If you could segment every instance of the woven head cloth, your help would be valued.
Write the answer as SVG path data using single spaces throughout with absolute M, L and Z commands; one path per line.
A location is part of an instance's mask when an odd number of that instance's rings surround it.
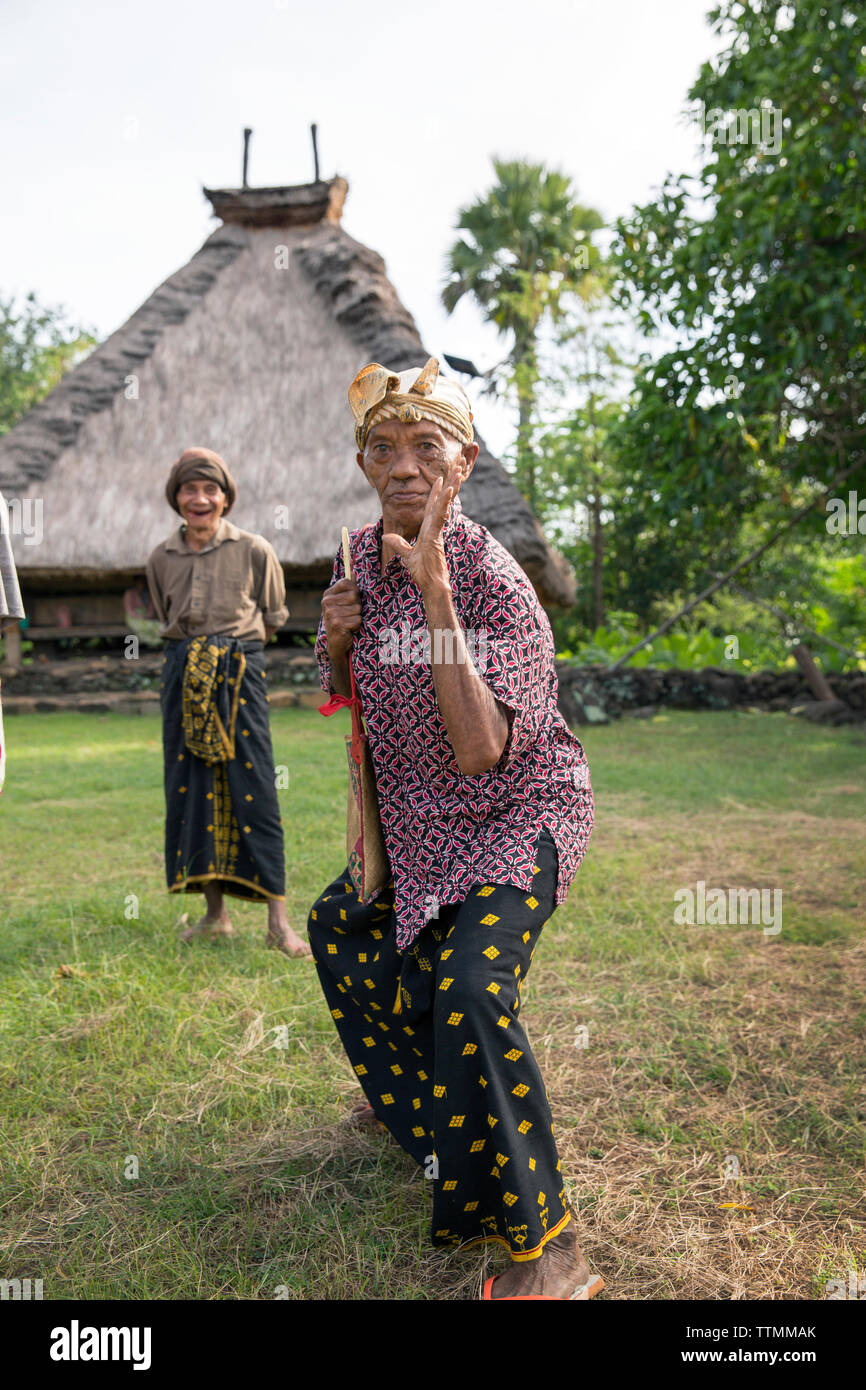
M 217 483 L 226 494 L 227 500 L 224 515 L 230 511 L 237 497 L 237 489 L 234 479 L 222 458 L 214 452 L 204 447 L 193 447 L 184 451 L 172 467 L 166 486 L 166 498 L 175 511 L 180 512 L 176 499 L 178 490 L 184 482 L 194 478 L 203 478 Z
M 369 364 L 360 371 L 349 388 L 349 401 L 355 421 L 355 437 L 358 448 L 363 451 L 371 428 L 382 420 L 395 419 L 401 422 L 417 422 L 424 418 L 431 420 L 462 443 L 468 444 L 474 441 L 473 415 L 468 398 L 459 384 L 439 376 L 439 362 L 431 357 L 423 368 L 412 368 L 399 374 L 376 363 Z

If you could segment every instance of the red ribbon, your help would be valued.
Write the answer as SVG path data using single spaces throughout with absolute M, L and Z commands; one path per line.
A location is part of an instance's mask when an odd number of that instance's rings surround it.
M 318 707 L 318 712 L 324 716 L 329 716 L 335 713 L 342 708 L 352 707 L 356 702 L 355 698 L 346 697 L 340 694 L 334 693 L 326 703 Z
M 334 693 L 324 705 L 318 707 L 320 713 L 325 716 L 329 716 L 344 708 L 351 709 L 352 733 L 350 742 L 352 759 L 360 768 L 363 757 L 363 751 L 366 737 L 363 722 L 361 703 L 358 697 L 352 664 L 350 659 L 349 667 L 352 696 L 348 697 Z

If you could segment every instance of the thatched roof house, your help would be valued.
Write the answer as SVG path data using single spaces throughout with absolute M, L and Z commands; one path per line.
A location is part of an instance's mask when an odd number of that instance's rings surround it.
M 360 366 L 373 359 L 401 370 L 428 358 L 414 323 L 386 276 L 383 259 L 347 235 L 339 223 L 348 184 L 337 178 L 294 187 L 205 191 L 221 223 L 190 262 L 160 286 L 125 324 L 72 372 L 0 442 L 0 488 L 11 498 L 42 500 L 42 538 L 38 544 L 16 544 L 16 557 L 34 637 L 124 632 L 122 594 L 142 581 L 147 555 L 174 523 L 162 493 L 167 468 L 189 444 L 204 444 L 226 456 L 241 489 L 232 520 L 270 539 L 286 571 L 293 629 L 313 627 L 343 524 L 357 526 L 376 518 L 375 498 L 356 466 L 346 387 Z M 548 607 L 573 602 L 573 578 L 564 561 L 546 542 L 527 505 L 483 442 L 476 470 L 461 494 L 467 514 L 489 527 L 522 564 Z

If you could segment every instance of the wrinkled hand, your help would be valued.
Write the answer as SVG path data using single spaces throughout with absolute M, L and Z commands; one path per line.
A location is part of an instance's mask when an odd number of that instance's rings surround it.
M 360 591 L 354 580 L 344 577 L 336 582 L 325 592 L 321 604 L 329 655 L 332 662 L 347 655 L 352 646 L 354 633 L 360 629 L 362 623 Z
M 413 582 L 425 593 L 450 587 L 450 578 L 442 535 L 450 504 L 459 490 L 462 476 L 458 467 L 452 466 L 446 478 L 437 477 L 430 491 L 420 529 L 414 545 L 394 533 L 384 534 L 383 539 L 401 559 Z

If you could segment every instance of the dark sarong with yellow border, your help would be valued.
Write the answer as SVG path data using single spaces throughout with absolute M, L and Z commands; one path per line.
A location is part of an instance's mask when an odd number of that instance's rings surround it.
M 284 849 L 269 722 L 263 643 L 222 636 L 202 636 L 168 642 L 164 659 L 161 698 L 165 766 L 166 824 L 165 847 L 167 885 L 171 892 L 201 892 L 206 882 L 218 882 L 226 894 L 259 902 L 285 897 Z
M 433 1198 L 431 1234 L 434 1245 L 458 1246 L 487 1240 L 506 1245 L 515 1261 L 532 1261 L 571 1220 L 544 1082 L 520 1019 L 521 993 L 542 928 L 554 910 L 559 858 L 552 837 L 544 830 L 538 837 L 532 893 L 501 883 L 474 884 L 463 901 L 441 905 L 403 955 L 397 949 L 393 882 L 367 907 L 360 902 L 346 870 L 325 891 L 310 910 L 309 937 L 323 990 L 347 1056 L 377 1117 L 431 1179 Z

